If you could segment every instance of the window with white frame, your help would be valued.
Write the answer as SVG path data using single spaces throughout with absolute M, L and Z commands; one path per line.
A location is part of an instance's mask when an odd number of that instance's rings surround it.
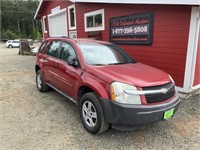
M 72 5 L 68 7 L 68 18 L 69 26 L 69 30 L 75 30 L 76 28 L 76 18 L 75 5 Z
M 46 16 L 43 16 L 43 29 L 44 33 L 47 33 L 47 21 Z
M 101 9 L 99 10 L 87 13 L 84 14 L 84 18 L 85 30 L 86 32 L 91 31 L 93 31 L 104 30 L 105 26 L 104 28 L 105 25 L 104 20 L 104 9 Z

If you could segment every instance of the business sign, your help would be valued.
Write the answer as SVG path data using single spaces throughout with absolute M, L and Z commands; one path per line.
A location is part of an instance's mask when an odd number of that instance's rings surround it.
M 124 44 L 143 45 L 151 45 L 152 43 L 153 24 L 153 13 L 145 13 L 141 14 L 136 14 L 118 17 L 112 18 L 110 20 L 110 41 L 114 43 L 120 44 Z

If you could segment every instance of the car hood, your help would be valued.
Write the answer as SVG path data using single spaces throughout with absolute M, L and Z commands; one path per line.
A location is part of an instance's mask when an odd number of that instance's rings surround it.
M 168 74 L 160 70 L 150 66 L 140 63 L 136 63 L 132 64 L 115 65 L 97 66 L 88 66 L 86 69 L 87 72 L 95 76 L 100 79 L 104 80 L 106 82 L 111 83 L 115 81 L 120 82 L 131 84 L 136 86 L 141 87 L 154 86 L 163 84 L 167 83 L 171 81 Z

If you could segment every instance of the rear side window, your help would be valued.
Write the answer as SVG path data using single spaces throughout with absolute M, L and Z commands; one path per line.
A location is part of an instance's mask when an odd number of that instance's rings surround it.
M 51 42 L 47 51 L 46 54 L 56 58 L 58 57 L 58 52 L 60 44 L 60 41 L 54 41 L 52 42 Z
M 43 42 L 39 48 L 38 52 L 41 52 L 43 50 L 47 43 L 47 41 Z

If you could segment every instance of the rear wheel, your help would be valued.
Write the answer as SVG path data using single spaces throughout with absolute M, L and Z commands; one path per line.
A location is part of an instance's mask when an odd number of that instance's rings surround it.
M 44 82 L 44 79 L 43 78 L 40 70 L 38 70 L 36 74 L 36 84 L 37 88 L 40 92 L 44 92 L 48 91 L 49 88 L 48 85 L 47 86 Z
M 100 103 L 100 99 L 99 98 L 96 94 L 92 92 L 93 93 L 87 93 L 81 97 L 81 99 L 79 105 L 79 112 L 81 120 L 84 126 L 87 131 L 93 134 L 99 134 L 106 131 L 109 127 L 109 125 L 105 119 L 105 118 L 102 107 Z

